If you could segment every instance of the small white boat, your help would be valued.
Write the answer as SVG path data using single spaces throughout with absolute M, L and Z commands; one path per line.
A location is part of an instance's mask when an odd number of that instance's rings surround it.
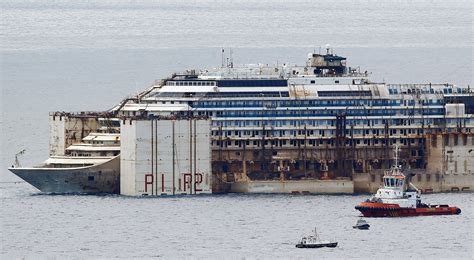
M 333 241 L 321 240 L 317 232 L 316 227 L 314 230 L 314 235 L 306 236 L 302 238 L 300 242 L 295 246 L 298 248 L 314 248 L 329 247 L 333 248 L 337 246 L 338 242 Z
M 355 229 L 368 230 L 370 226 L 365 220 L 361 218 L 361 219 L 358 220 L 355 226 L 352 227 Z

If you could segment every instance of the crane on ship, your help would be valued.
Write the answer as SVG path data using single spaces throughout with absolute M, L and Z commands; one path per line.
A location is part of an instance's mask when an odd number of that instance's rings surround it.
M 21 167 L 21 165 L 19 160 L 19 156 L 24 154 L 26 151 L 26 149 L 24 149 L 15 154 L 15 162 L 13 166 L 12 164 L 12 168 L 16 168 Z

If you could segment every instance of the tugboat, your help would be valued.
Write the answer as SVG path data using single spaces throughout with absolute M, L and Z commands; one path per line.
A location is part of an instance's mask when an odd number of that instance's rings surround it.
M 421 202 L 421 191 L 414 185 L 410 181 L 402 172 L 401 168 L 398 164 L 398 159 L 399 147 L 395 146 L 395 164 L 390 171 L 385 172 L 383 178 L 383 188 L 378 189 L 377 193 L 370 198 L 356 206 L 355 209 L 359 210 L 363 215 L 365 217 L 397 217 L 418 216 L 441 215 L 456 215 L 461 213 L 461 209 L 455 206 L 441 205 L 428 205 Z
M 368 230 L 370 226 L 365 220 L 361 218 L 361 219 L 358 220 L 355 226 L 353 226 L 354 229 L 367 230 Z
M 338 242 L 335 242 L 331 241 L 321 240 L 317 232 L 316 227 L 314 230 L 314 235 L 307 236 L 302 238 L 300 242 L 295 246 L 298 248 L 314 248 L 329 247 L 333 248 L 337 246 Z

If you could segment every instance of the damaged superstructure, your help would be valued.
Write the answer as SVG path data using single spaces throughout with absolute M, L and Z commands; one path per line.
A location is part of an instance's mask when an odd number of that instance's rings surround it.
M 379 186 L 383 171 L 392 167 L 393 145 L 401 146 L 401 162 L 406 171 L 416 175 L 412 181 L 425 192 L 454 191 L 465 191 L 474 189 L 474 93 L 469 86 L 461 87 L 450 84 L 392 84 L 371 82 L 367 73 L 347 66 L 345 57 L 334 55 L 329 48 L 325 54 L 310 53 L 305 66 L 287 65 L 273 66 L 258 64 L 235 66 L 232 60 L 219 68 L 204 70 L 189 70 L 158 82 L 134 98 L 127 98 L 110 112 L 122 121 L 137 118 L 148 121 L 159 116 L 177 120 L 190 120 L 197 117 L 206 117 L 210 122 L 210 142 L 213 192 L 300 193 L 337 193 L 374 192 Z M 152 149 L 146 152 L 152 158 Z
M 367 73 L 346 66 L 346 58 L 333 54 L 329 49 L 326 54 L 309 54 L 306 66 L 291 66 L 286 64 L 276 67 L 261 64 L 253 65 L 235 66 L 232 62 L 220 68 L 200 71 L 190 70 L 184 73 L 178 73 L 149 89 L 146 93 L 135 100 L 128 100 L 118 112 L 120 116 L 147 115 L 168 115 L 209 116 L 212 120 L 212 170 L 218 185 L 214 190 L 242 192 L 271 192 L 318 193 L 371 192 L 378 188 L 381 172 L 391 167 L 392 145 L 399 144 L 402 149 L 401 156 L 404 167 L 419 175 L 414 180 L 422 189 L 430 191 L 465 190 L 472 189 L 473 181 L 474 153 L 468 151 L 473 150 L 474 106 L 474 95 L 470 87 L 459 87 L 449 84 L 391 84 L 370 82 Z M 453 161 L 457 161 L 458 166 L 454 167 Z

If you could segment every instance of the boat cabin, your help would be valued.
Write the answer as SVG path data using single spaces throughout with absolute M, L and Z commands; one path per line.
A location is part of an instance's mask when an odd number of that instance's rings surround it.
M 405 182 L 405 176 L 403 175 L 385 175 L 383 178 L 383 180 L 384 188 L 397 189 L 403 189 Z
M 374 194 L 374 199 L 379 200 L 384 203 L 393 204 L 397 204 L 403 207 L 416 207 L 417 192 L 405 191 L 405 183 L 407 183 L 405 175 L 401 172 L 399 167 L 394 166 L 394 167 L 391 171 L 385 172 L 385 175 L 383 177 L 383 187 L 379 189 L 375 195 Z

